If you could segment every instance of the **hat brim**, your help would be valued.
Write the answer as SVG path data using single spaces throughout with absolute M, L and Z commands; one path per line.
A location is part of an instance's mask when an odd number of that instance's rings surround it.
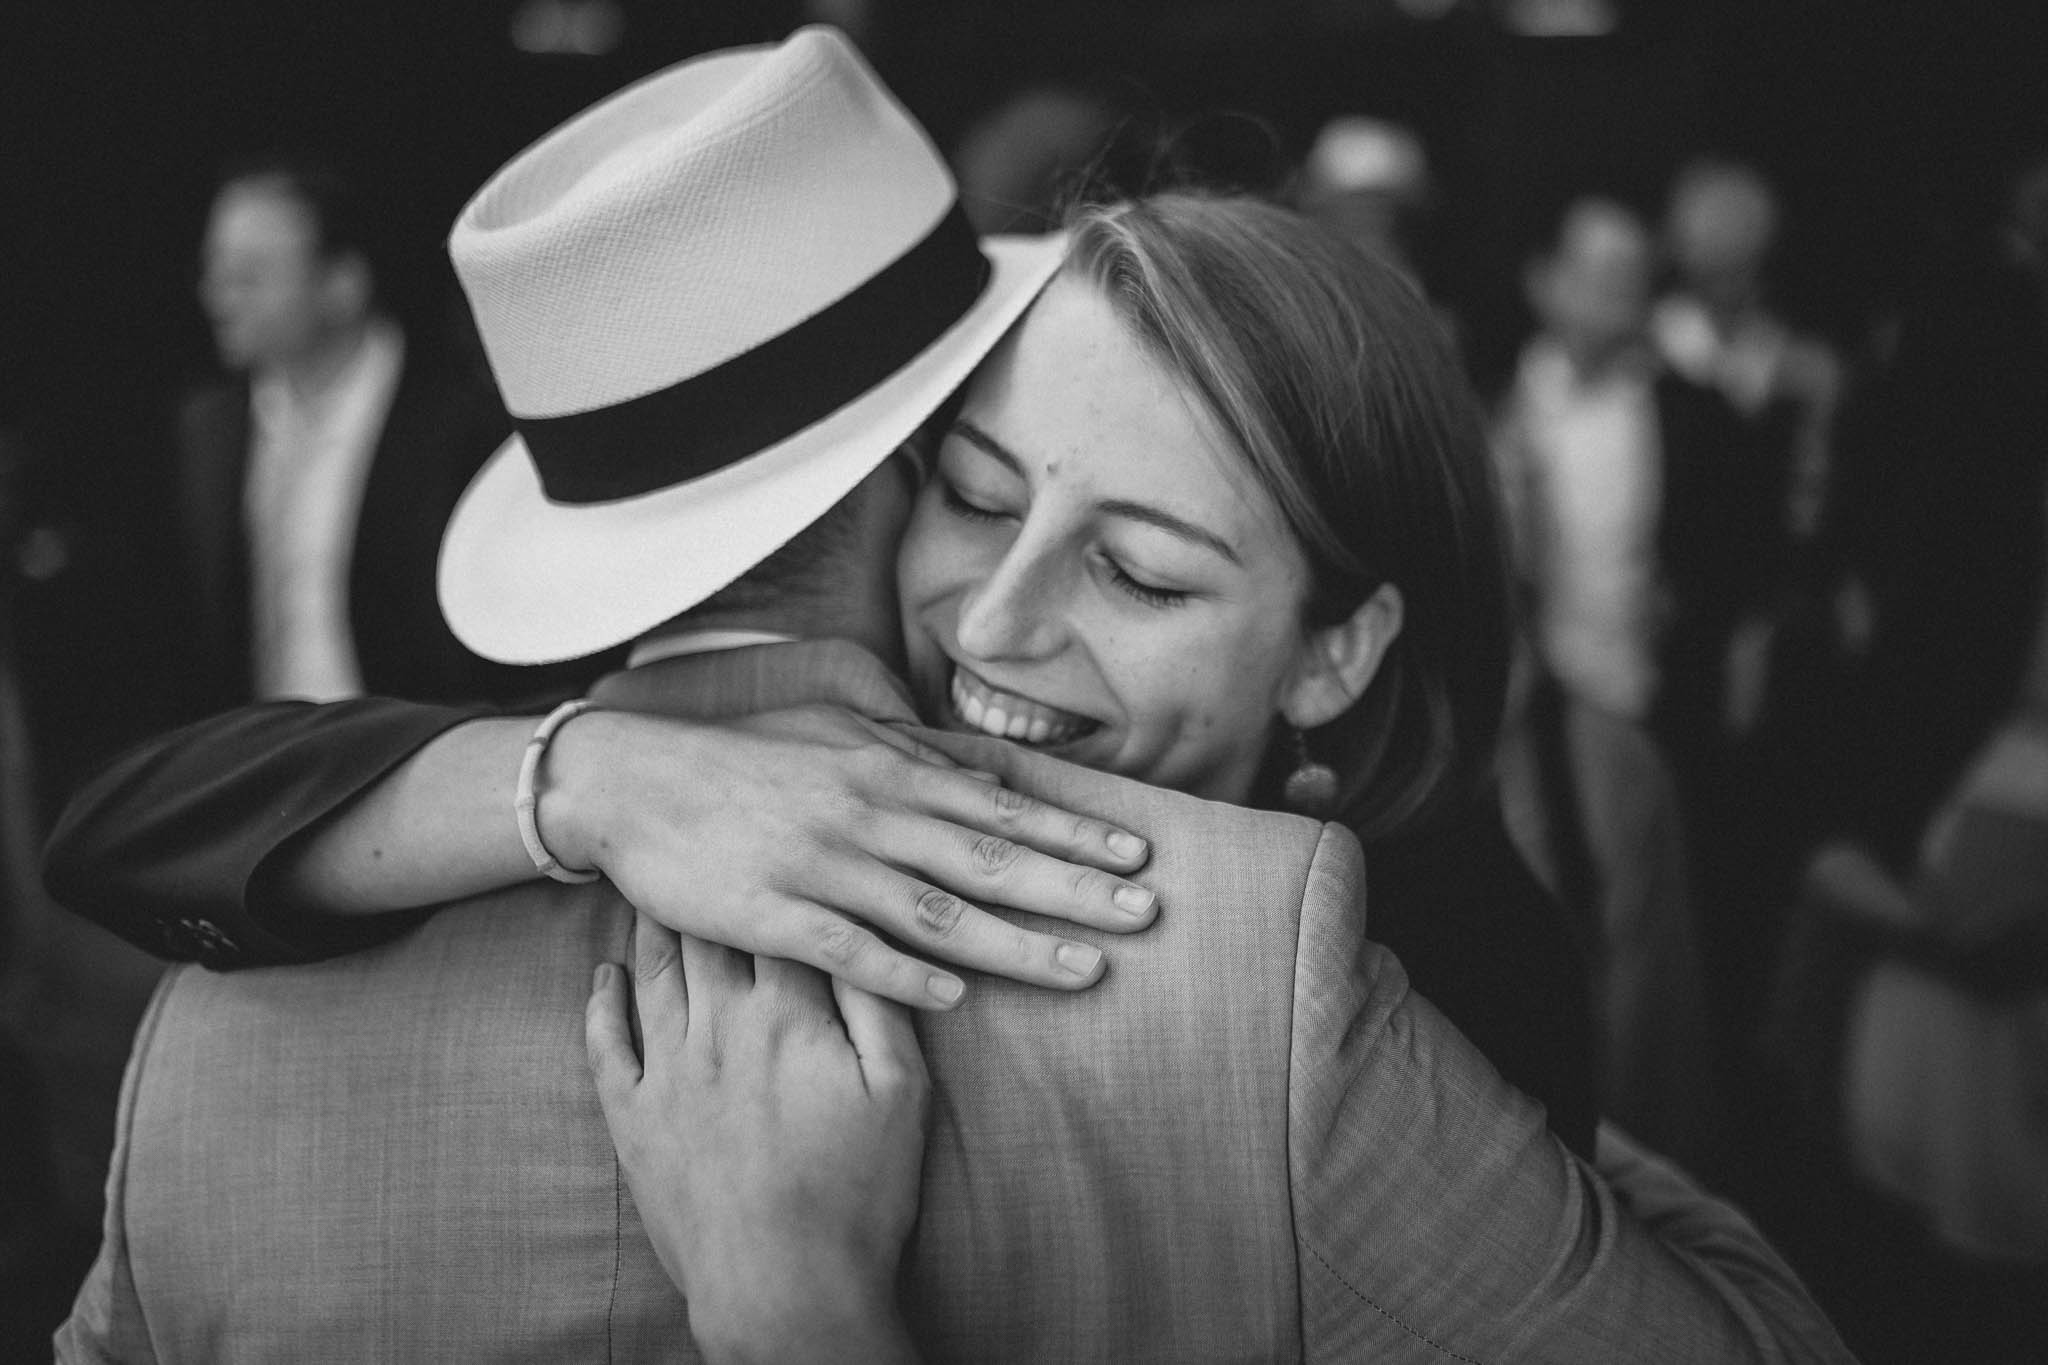
M 893 453 L 955 391 L 1030 305 L 1066 258 L 1065 238 L 1051 236 L 983 238 L 991 277 L 975 304 L 946 332 L 888 379 L 827 417 L 773 446 L 713 474 L 649 494 L 597 504 L 565 504 L 548 500 L 521 438 L 515 435 L 488 460 L 462 496 L 443 536 L 437 586 L 444 616 L 456 637 L 484 658 L 512 664 L 543 664 L 578 658 L 628 642 L 717 592 L 758 564 L 833 506 Z

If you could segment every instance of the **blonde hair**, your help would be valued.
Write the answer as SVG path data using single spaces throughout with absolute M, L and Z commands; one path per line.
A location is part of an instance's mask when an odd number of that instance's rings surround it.
M 1477 404 L 1439 319 L 1404 276 L 1292 212 L 1252 198 L 1177 192 L 1079 209 L 1070 216 L 1073 249 L 1067 269 L 1099 286 L 1127 327 L 1205 402 L 1275 502 L 1304 551 L 1311 573 L 1304 628 L 1341 622 L 1383 583 L 1393 582 L 1405 599 L 1404 627 L 1360 702 L 1307 738 L 1311 751 L 1340 771 L 1340 816 L 1370 839 L 1415 831 L 1491 777 L 1509 657 L 1509 599 L 1499 512 Z M 1260 793 L 1272 805 L 1276 780 Z

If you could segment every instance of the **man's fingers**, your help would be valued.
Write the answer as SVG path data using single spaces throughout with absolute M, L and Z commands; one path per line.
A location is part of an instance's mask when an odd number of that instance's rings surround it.
M 749 954 L 706 941 L 686 933 L 676 935 L 681 953 L 682 973 L 689 999 L 706 1015 L 723 1009 L 733 996 L 751 990 L 753 983 L 752 959 Z
M 772 957 L 756 956 L 753 963 L 755 991 L 769 993 L 786 1008 L 798 1015 L 817 1015 L 829 1020 L 834 1014 L 830 978 L 808 964 Z
M 642 1039 L 648 1047 L 675 1047 L 687 1033 L 690 1001 L 682 967 L 681 946 L 677 934 L 645 914 L 636 911 L 633 938 L 633 1001 Z
M 832 995 L 871 1092 L 881 1084 L 898 1084 L 907 1078 L 923 1082 L 927 1070 L 908 1011 L 898 1005 L 836 979 L 831 984 Z
M 604 1108 L 609 1112 L 639 1081 L 643 1072 L 640 1059 L 634 1050 L 628 1018 L 626 974 L 613 963 L 600 963 L 594 973 L 592 991 L 586 1004 L 585 1037 L 588 1061 Z

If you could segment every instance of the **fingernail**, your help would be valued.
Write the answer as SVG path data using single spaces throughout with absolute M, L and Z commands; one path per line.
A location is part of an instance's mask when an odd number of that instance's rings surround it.
M 1101 960 L 1101 952 L 1095 948 L 1072 942 L 1064 942 L 1056 949 L 1055 957 L 1062 967 L 1075 975 L 1085 977 L 1093 974 Z
M 595 968 L 592 980 L 592 987 L 593 991 L 601 989 L 608 983 L 611 966 L 608 962 L 600 962 Z
M 1120 858 L 1133 859 L 1143 855 L 1146 845 L 1142 839 L 1123 831 L 1112 831 L 1107 835 L 1106 842 L 1111 851 Z
M 999 785 L 1001 781 L 1000 775 L 990 771 L 974 769 L 963 769 L 959 770 L 967 777 L 992 785 Z
M 1141 916 L 1149 912 L 1154 902 L 1154 894 L 1150 891 L 1134 885 L 1126 884 L 1119 887 L 1112 895 L 1113 902 L 1119 909 L 1134 916 Z
M 934 974 L 928 978 L 927 987 L 932 997 L 945 1004 L 950 1005 L 958 1002 L 964 994 L 964 983 L 954 977 Z

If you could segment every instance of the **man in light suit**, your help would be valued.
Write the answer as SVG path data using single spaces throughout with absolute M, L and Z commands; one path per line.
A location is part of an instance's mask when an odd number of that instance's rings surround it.
M 989 742 L 955 741 L 961 757 L 1000 773 L 1009 787 L 1148 832 L 1157 848 L 1148 878 L 1175 913 L 1124 950 L 1116 976 L 1078 997 L 988 981 L 923 1032 L 937 1097 L 907 1294 L 911 1328 L 931 1358 L 964 1360 L 1354 1358 L 1572 1360 L 1841 1358 L 1839 1343 L 1788 1272 L 1733 1212 L 1638 1179 L 1635 1217 L 1546 1131 L 1540 1108 L 1509 1089 L 1365 938 L 1361 854 L 1341 828 L 1198 801 Z M 173 972 L 140 1031 L 126 1087 L 103 1253 L 58 1341 L 60 1359 L 689 1359 L 688 1317 L 647 1244 L 584 1069 L 580 1010 L 595 964 L 626 959 L 631 909 L 612 886 L 539 882 L 447 907 L 399 941 L 326 963 L 225 976 Z M 599 684 L 591 700 L 714 719 L 825 701 L 883 720 L 908 720 L 886 583 L 871 571 L 899 528 L 907 491 L 890 421 L 921 421 L 905 383 L 942 395 L 962 378 L 976 328 L 998 336 L 1059 260 L 989 243 L 991 275 L 928 348 L 793 440 L 817 442 L 768 480 L 774 507 L 807 498 L 836 528 L 789 544 L 808 584 L 726 596 L 673 623 L 651 605 L 562 591 L 555 573 L 518 575 L 549 527 L 517 523 L 521 478 L 616 509 L 624 480 L 682 524 L 722 491 L 667 470 L 654 480 L 606 430 L 644 418 L 645 374 L 618 379 L 620 350 L 591 362 L 574 326 L 603 299 L 655 297 L 640 249 L 675 263 L 677 195 L 649 196 L 636 158 L 674 142 L 729 147 L 696 127 L 739 91 L 754 152 L 771 166 L 786 141 L 820 169 L 793 182 L 913 225 L 907 251 L 866 267 L 875 288 L 950 214 L 950 187 L 929 148 L 840 40 L 813 30 L 772 51 L 709 57 L 637 87 L 524 154 L 474 201 L 453 247 L 513 409 L 544 414 L 471 492 L 444 552 L 444 607 L 502 656 L 518 657 L 522 631 L 643 635 L 639 666 Z M 845 444 L 808 435 L 891 393 L 895 410 L 843 486 L 821 496 L 815 468 Z M 673 574 L 712 589 L 783 543 L 770 535 L 747 547 L 704 546 Z M 818 615 L 817 596 L 854 610 L 848 639 L 764 641 Z M 463 563 L 491 563 L 514 605 L 465 592 Z M 606 281 L 562 236 L 601 223 Z M 315 779 L 278 802 L 287 825 L 323 802 Z M 240 720 L 244 743 L 297 722 L 276 710 Z M 889 176 L 849 161 L 850 148 L 893 149 Z M 775 253 L 737 284 L 763 290 L 786 256 Z M 939 188 L 878 208 L 875 186 Z M 647 344 L 627 358 L 677 365 L 675 347 Z M 661 212 L 622 235 L 621 203 Z M 372 705 L 355 713 L 369 735 L 390 722 Z M 921 373 L 938 352 L 963 373 Z M 593 407 L 591 384 L 623 385 Z

